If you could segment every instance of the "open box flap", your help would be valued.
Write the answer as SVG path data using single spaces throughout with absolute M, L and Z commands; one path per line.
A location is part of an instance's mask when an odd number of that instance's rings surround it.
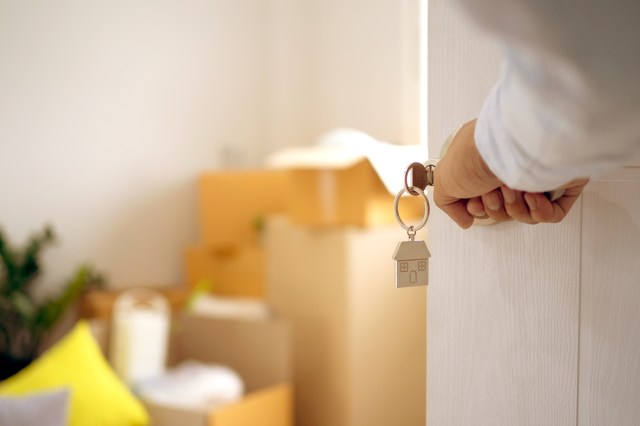
M 389 193 L 395 194 L 404 186 L 404 171 L 411 162 L 423 162 L 427 157 L 427 148 L 420 145 L 396 145 L 376 140 L 367 134 L 356 130 L 348 129 L 337 129 L 321 137 L 315 146 L 290 148 L 278 152 L 270 156 L 267 160 L 267 166 L 275 168 L 300 169 L 342 169 L 350 167 L 364 160 L 368 160 Z

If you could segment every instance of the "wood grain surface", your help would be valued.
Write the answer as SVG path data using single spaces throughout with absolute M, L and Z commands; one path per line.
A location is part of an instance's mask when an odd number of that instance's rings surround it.
M 610 177 L 590 184 L 584 195 L 583 207 L 583 233 L 580 341 L 579 411 L 579 425 L 604 425 L 631 426 L 640 424 L 640 168 L 627 168 Z
M 432 254 L 430 284 L 428 289 L 427 392 L 427 422 L 428 426 L 539 425 L 576 425 L 580 256 L 580 213 L 577 205 L 569 218 L 560 225 L 530 226 L 510 223 L 462 231 L 439 211 L 434 211 L 429 224 L 429 247 Z M 500 65 L 500 47 L 476 30 L 448 0 L 430 0 L 429 6 L 429 145 L 431 157 L 437 157 L 443 142 L 459 125 L 477 115 L 488 92 L 497 79 Z

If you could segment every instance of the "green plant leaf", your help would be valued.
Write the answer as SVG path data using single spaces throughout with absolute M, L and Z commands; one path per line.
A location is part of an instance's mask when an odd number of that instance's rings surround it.
M 8 299 L 15 309 L 26 322 L 31 323 L 33 322 L 36 311 L 36 308 L 31 299 L 25 294 L 21 292 L 15 291 L 9 295 Z
M 2 289 L 5 294 L 12 290 L 15 285 L 17 272 L 19 269 L 18 255 L 9 247 L 4 233 L 0 230 L 0 258 L 3 264 L 3 272 Z
M 0 283 L 4 292 L 12 292 L 18 290 L 26 290 L 34 280 L 38 274 L 40 269 L 39 264 L 39 254 L 44 247 L 54 241 L 55 237 L 52 227 L 47 225 L 44 230 L 31 236 L 27 245 L 23 251 L 12 249 L 9 245 L 4 234 L 0 231 L 0 258 L 4 264 L 3 273 L 3 278 Z
M 19 271 L 20 277 L 22 287 L 28 287 L 33 282 L 35 277 L 39 274 L 40 268 L 39 255 L 43 248 L 55 241 L 55 235 L 51 226 L 47 225 L 41 233 L 33 235 L 30 240 L 22 255 Z
M 54 242 L 55 235 L 51 226 L 45 226 L 43 230 L 31 236 L 23 250 L 13 249 L 0 229 L 0 352 L 9 353 L 14 357 L 31 357 L 35 355 L 42 337 L 86 288 L 90 286 L 96 286 L 103 281 L 89 265 L 80 267 L 57 295 L 39 304 L 35 303 L 30 293 L 30 287 L 40 272 L 40 254 L 45 247 Z
M 60 317 L 73 301 L 75 301 L 87 287 L 97 285 L 102 282 L 102 278 L 94 272 L 91 267 L 86 265 L 79 268 L 74 275 L 72 279 L 68 281 L 60 295 L 46 301 L 40 308 L 36 320 L 37 326 L 44 329 L 50 328 Z

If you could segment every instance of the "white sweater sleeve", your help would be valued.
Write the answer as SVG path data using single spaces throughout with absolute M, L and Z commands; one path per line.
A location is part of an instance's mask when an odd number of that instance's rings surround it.
M 640 2 L 584 0 L 578 12 L 564 0 L 513 0 L 507 8 L 502 0 L 465 0 L 468 11 L 483 25 L 497 34 L 508 47 L 501 77 L 488 97 L 479 115 L 475 136 L 478 149 L 492 171 L 511 188 L 532 191 L 548 191 L 578 177 L 593 177 L 624 165 L 640 153 L 640 51 L 640 28 L 634 20 L 640 18 Z M 602 19 L 606 11 L 610 19 Z M 596 22 L 601 28 L 592 28 Z

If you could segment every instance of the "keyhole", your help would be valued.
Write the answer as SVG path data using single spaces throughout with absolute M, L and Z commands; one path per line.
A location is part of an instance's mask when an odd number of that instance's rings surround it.
M 410 283 L 416 283 L 417 281 L 417 272 L 414 270 L 413 269 L 410 273 Z

